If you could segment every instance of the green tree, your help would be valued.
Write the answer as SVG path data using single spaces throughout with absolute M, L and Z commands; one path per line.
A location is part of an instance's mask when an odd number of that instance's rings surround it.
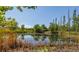
M 17 21 L 16 23 L 15 19 L 10 19 L 5 22 L 7 28 L 8 27 L 10 29 L 15 30 L 17 27 Z
M 70 24 L 71 20 L 70 15 L 70 11 L 68 9 L 68 30 L 70 33 L 71 28 Z
M 77 21 L 76 14 L 76 10 L 74 10 L 73 15 L 73 30 L 76 31 L 77 31 Z
M 21 31 L 23 32 L 25 28 L 25 25 L 21 25 Z
M 44 24 L 42 25 L 41 26 L 42 29 L 40 29 L 44 32 L 47 31 L 47 28 Z
M 63 16 L 63 25 L 65 28 L 65 23 L 66 21 L 65 16 Z
M 43 31 L 42 32 L 42 27 L 38 24 L 37 23 L 34 27 L 34 31 L 37 33 L 42 33 Z
M 6 27 L 4 26 L 11 28 L 11 29 L 15 29 L 16 26 L 17 28 L 17 23 L 14 18 L 13 21 L 11 18 L 7 21 L 6 17 L 5 19 L 5 14 L 8 10 L 12 10 L 16 7 L 6 6 L 0 6 L 0 27 Z M 37 7 L 35 6 L 16 6 L 17 9 L 22 12 L 23 10 L 23 8 L 31 9 L 35 9 Z
M 57 32 L 58 30 L 57 18 L 53 19 L 53 21 L 51 24 L 50 22 L 49 29 L 51 32 L 52 33 L 53 32 Z
M 66 20 L 64 15 L 63 18 L 63 27 L 62 25 L 63 29 L 62 27 L 63 31 L 65 31 L 66 28 L 65 25 Z
M 78 14 L 77 19 L 78 26 L 77 30 L 79 33 L 79 16 Z
M 17 6 L 16 8 L 22 12 L 24 8 L 31 9 L 36 9 L 38 7 L 34 6 Z

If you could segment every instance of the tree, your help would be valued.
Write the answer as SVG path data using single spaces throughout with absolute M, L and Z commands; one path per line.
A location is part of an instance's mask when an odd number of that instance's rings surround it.
M 63 16 L 63 25 L 65 28 L 65 23 L 66 21 L 65 16 Z
M 10 28 L 13 29 L 17 26 L 17 23 L 14 18 L 13 21 L 11 17 L 9 20 L 8 22 L 7 19 L 6 20 L 5 15 L 6 11 L 11 10 L 15 9 L 13 8 L 15 7 L 7 6 L 0 6 L 0 27 L 5 27 L 5 26 Z M 16 6 L 17 9 L 22 12 L 23 10 L 23 8 L 34 9 L 37 7 L 35 6 Z
M 34 9 L 38 8 L 35 6 L 17 6 L 16 8 L 22 12 L 23 10 L 23 8 Z
M 47 31 L 47 28 L 44 24 L 42 25 L 41 26 L 42 29 L 40 29 L 44 32 Z
M 68 30 L 70 33 L 70 20 L 71 22 L 70 15 L 70 11 L 68 9 Z
M 6 21 L 5 22 L 6 25 L 5 26 L 12 30 L 15 30 L 17 27 L 17 23 L 14 18 L 12 19 L 10 19 Z
M 77 18 L 78 26 L 78 33 L 79 31 L 79 14 Z
M 3 27 L 5 26 L 5 15 L 6 11 L 11 10 L 12 10 L 12 7 L 6 6 L 0 6 L 0 26 Z
M 38 24 L 37 23 L 34 27 L 34 31 L 37 33 L 42 33 L 43 32 L 41 26 Z
M 59 25 L 60 23 L 59 28 L 59 30 L 62 31 L 63 30 L 62 26 L 63 27 L 62 23 L 63 23 L 62 19 L 63 20 L 61 15 L 60 20 Z
M 55 18 L 55 31 L 59 31 L 58 30 L 57 18 Z
M 49 28 L 49 29 L 51 32 L 51 33 L 56 31 L 55 28 L 55 24 L 54 23 L 50 23 Z
M 66 20 L 64 15 L 63 17 L 63 28 L 64 32 L 66 28 L 65 25 Z
M 76 10 L 74 10 L 73 15 L 73 30 L 76 31 L 77 31 L 76 27 L 77 23 L 76 24 L 77 20 L 76 15 Z
M 4 13 L 9 10 L 13 10 L 14 8 L 15 7 L 7 6 L 0 6 L 0 11 L 4 12 Z M 23 8 L 32 9 L 36 9 L 38 7 L 34 6 L 16 6 L 16 7 L 19 11 L 23 11 Z
M 25 28 L 24 25 L 21 25 L 21 29 L 23 32 Z

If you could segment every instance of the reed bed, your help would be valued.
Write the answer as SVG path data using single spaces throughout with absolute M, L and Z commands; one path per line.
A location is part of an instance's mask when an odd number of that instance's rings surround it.
M 65 52 L 63 51 L 68 52 L 69 50 L 69 52 L 73 51 L 77 52 L 75 51 L 79 51 L 79 44 L 57 44 L 59 45 L 52 44 L 50 43 L 46 45 L 40 42 L 38 43 L 34 46 L 32 46 L 34 45 L 30 43 L 22 40 L 21 39 L 17 39 L 17 34 L 13 33 L 3 33 L 1 34 L 0 35 L 0 52 L 61 52 L 59 51 Z M 4 37 L 3 38 L 3 36 L 4 36 Z

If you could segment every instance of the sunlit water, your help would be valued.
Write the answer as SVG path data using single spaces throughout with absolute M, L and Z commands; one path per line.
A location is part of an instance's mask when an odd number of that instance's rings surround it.
M 73 45 L 79 44 L 78 40 L 72 39 L 63 39 L 61 38 L 57 35 L 46 36 L 44 35 L 20 35 L 19 34 L 18 39 L 22 39 L 22 40 L 30 43 L 34 45 L 38 44 L 39 42 L 45 45 L 47 44 L 58 45 L 64 45 L 65 44 L 70 45 L 74 44 Z
M 29 35 L 22 35 L 24 36 L 21 35 L 17 37 L 19 38 L 17 39 L 20 39 L 24 41 L 32 44 L 33 45 L 35 45 L 41 43 L 45 45 L 50 43 L 50 41 L 48 37 L 46 36 L 39 36 L 35 35 L 37 36 Z
M 25 43 L 26 42 L 26 43 L 30 43 L 31 44 L 31 47 L 34 47 L 32 49 L 29 49 L 30 47 L 28 47 L 28 51 L 43 51 L 44 50 L 44 51 L 79 51 L 79 40 L 78 39 L 68 38 L 64 39 L 63 36 L 60 36 L 56 34 L 50 35 L 49 36 L 46 36 L 46 35 L 34 35 L 34 34 L 33 35 L 28 35 L 28 34 L 17 34 L 17 35 L 14 34 L 14 35 L 10 34 L 8 35 L 6 34 L 5 35 L 3 34 L 3 35 L 2 34 L 0 35 L 0 39 L 4 38 L 3 39 L 6 39 L 4 40 L 5 45 L 4 46 L 6 46 L 7 39 L 14 39 L 18 41 L 20 40 Z M 16 43 L 13 46 L 15 47 L 13 49 L 15 49 L 18 48 L 17 46 Z M 21 47 L 19 48 L 19 50 L 15 50 L 15 51 L 20 51 L 20 48 L 23 48 Z M 40 47 L 37 47 L 38 45 L 41 45 L 41 48 Z M 11 50 L 11 51 L 14 51 L 14 50 Z M 21 50 L 21 51 L 24 51 L 24 50 Z M 8 50 L 6 50 L 7 52 Z M 26 49 L 25 51 L 27 51 Z M 24 48 L 27 49 L 27 48 Z M 8 38 L 8 37 L 10 37 Z M 45 47 L 45 46 L 47 46 Z M 20 44 L 20 43 L 19 44 Z M 26 44 L 27 45 L 27 44 Z M 42 45 L 43 45 L 43 46 Z M 36 47 L 36 48 L 35 48 Z M 1 50 L 2 51 L 2 50 Z

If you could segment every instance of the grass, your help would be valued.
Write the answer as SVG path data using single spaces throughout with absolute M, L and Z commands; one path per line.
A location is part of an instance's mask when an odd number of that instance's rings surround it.
M 23 40 L 19 39 L 17 41 L 17 34 L 13 32 L 3 33 L 0 32 L 0 51 L 3 52 L 1 51 L 6 52 L 19 52 L 17 51 L 22 52 L 22 51 L 29 52 L 29 51 L 32 52 L 30 51 L 35 52 L 46 52 L 50 51 L 48 52 L 55 51 L 79 51 L 79 47 L 78 44 L 68 45 L 70 44 L 56 45 L 53 44 L 52 46 L 50 42 L 48 45 L 45 45 L 42 43 L 41 42 L 34 46 L 30 43 L 28 42 L 24 42 Z M 79 34 L 78 33 L 70 32 L 70 37 L 74 39 L 78 39 L 77 44 L 79 40 Z M 69 32 L 65 32 L 63 33 L 62 34 L 62 38 L 66 38 L 66 40 L 69 36 Z
M 63 32 L 60 34 L 61 38 L 66 39 L 72 39 L 79 40 L 79 32 L 69 32 L 71 33 L 67 32 Z

